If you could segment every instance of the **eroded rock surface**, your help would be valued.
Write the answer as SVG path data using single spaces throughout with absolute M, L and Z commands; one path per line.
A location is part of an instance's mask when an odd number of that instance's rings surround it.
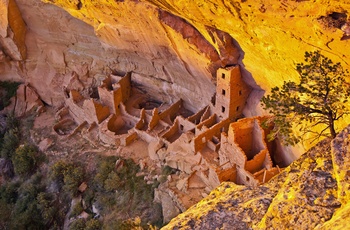
M 25 43 L 26 27 L 25 23 L 22 18 L 21 12 L 19 10 L 15 0 L 5 0 L 0 2 L 0 8 L 1 12 L 0 17 L 0 62 L 4 62 L 9 60 L 18 61 L 24 60 L 26 57 L 26 47 Z
M 250 187 L 238 186 L 228 182 L 222 184 L 204 199 L 171 221 L 164 229 L 239 229 L 312 229 L 316 228 L 323 229 L 341 229 L 349 216 L 349 198 L 347 194 L 349 183 L 344 165 L 349 164 L 349 126 L 332 141 L 328 139 L 321 142 L 288 167 L 280 174 L 264 185 L 256 188 Z M 336 222 L 341 218 L 345 218 L 340 223 Z

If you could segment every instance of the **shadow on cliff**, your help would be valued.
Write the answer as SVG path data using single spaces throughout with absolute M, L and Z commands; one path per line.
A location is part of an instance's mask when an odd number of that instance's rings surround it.
M 188 21 L 167 11 L 160 9 L 158 16 L 161 22 L 165 24 L 181 35 L 188 43 L 195 46 L 200 53 L 210 60 L 211 64 L 207 67 L 212 76 L 212 81 L 215 85 L 217 69 L 235 65 L 240 65 L 243 79 L 253 89 L 247 101 L 246 108 L 244 112 L 244 116 L 254 116 L 262 114 L 258 105 L 262 96 L 264 95 L 265 91 L 258 85 L 256 83 L 252 75 L 245 67 L 243 61 L 245 53 L 235 39 L 228 33 L 213 27 L 205 26 L 206 31 L 200 31 Z M 203 32 L 207 32 L 207 36 L 202 35 Z

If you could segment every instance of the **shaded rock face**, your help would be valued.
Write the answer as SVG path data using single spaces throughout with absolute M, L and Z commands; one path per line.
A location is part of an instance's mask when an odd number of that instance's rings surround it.
M 345 225 L 337 222 L 343 217 L 342 223 L 348 222 L 350 214 L 348 189 L 350 183 L 348 179 L 348 168 L 350 152 L 349 138 L 350 126 L 339 134 L 335 140 L 326 139 L 315 146 L 288 167 L 280 174 L 264 185 L 256 188 L 240 186 L 228 182 L 221 185 L 207 197 L 171 221 L 164 229 L 279 229 L 341 229 Z
M 6 0 L 0 2 L 0 8 L 1 12 L 0 19 L 0 62 L 3 62 L 11 60 L 14 61 L 20 61 L 26 59 L 26 49 L 25 40 L 26 28 L 25 23 L 22 18 L 21 14 L 15 1 L 16 0 Z

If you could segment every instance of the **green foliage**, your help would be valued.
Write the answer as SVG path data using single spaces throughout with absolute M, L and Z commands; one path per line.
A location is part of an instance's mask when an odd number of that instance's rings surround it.
M 38 208 L 38 204 L 36 198 L 39 192 L 43 190 L 44 188 L 41 182 L 42 178 L 38 173 L 37 175 L 33 175 L 31 179 L 21 184 L 18 190 L 19 195 L 13 209 L 11 221 L 10 223 L 11 229 L 42 229 L 44 226 L 44 222 L 43 224 L 40 211 Z
M 97 168 L 94 176 L 92 188 L 96 198 L 91 201 L 99 209 L 101 216 L 109 216 L 105 218 L 103 224 L 103 229 L 130 229 L 130 223 L 125 222 L 120 216 L 124 216 L 126 212 L 132 217 L 147 215 L 147 221 L 161 225 L 161 209 L 159 209 L 157 204 L 153 203 L 153 194 L 154 186 L 146 183 L 142 176 L 138 177 L 137 174 L 140 170 L 139 166 L 130 159 L 119 159 L 122 163 L 120 167 L 116 168 L 117 157 L 103 157 L 98 160 Z M 144 214 L 145 210 L 149 210 L 150 213 Z M 146 226 L 146 224 L 142 222 L 142 226 Z M 171 171 L 169 168 L 164 171 Z
M 75 221 L 70 224 L 69 229 L 72 230 L 84 230 L 86 225 L 85 220 L 83 219 L 76 219 Z
M 76 163 L 67 163 L 63 161 L 58 161 L 51 167 L 50 172 L 50 178 L 55 182 L 58 184 L 59 188 L 62 188 L 66 191 L 72 196 L 73 196 L 77 195 L 79 186 L 84 180 L 84 168 L 80 165 Z
M 100 221 L 96 219 L 90 219 L 86 221 L 87 220 L 81 219 L 76 219 L 75 221 L 70 224 L 70 230 L 100 230 L 102 226 Z
M 59 210 L 59 206 L 58 208 L 56 204 L 55 206 L 56 199 L 55 195 L 51 194 L 52 193 L 40 192 L 37 196 L 37 206 L 41 214 L 42 220 L 44 225 L 47 226 L 51 226 L 54 221 L 55 223 L 55 218 L 60 217 L 57 214 Z
M 6 119 L 6 123 L 5 132 L 4 134 L 0 135 L 0 158 L 4 158 L 5 162 L 2 169 L 1 173 L 3 177 L 3 178 L 8 179 L 12 178 L 14 176 L 14 172 L 12 160 L 11 160 L 14 153 L 16 149 L 19 145 L 20 144 L 19 129 L 19 122 L 13 115 L 9 115 Z
M 268 136 L 269 140 L 279 137 L 284 144 L 295 144 L 300 141 L 303 135 L 307 133 L 314 134 L 313 140 L 317 139 L 322 136 L 330 136 L 334 138 L 336 134 L 335 125 L 334 123 L 343 117 L 344 115 L 349 114 L 349 107 L 346 107 L 350 93 L 350 86 L 345 80 L 348 76 L 349 72 L 343 69 L 340 63 L 334 63 L 326 57 L 321 55 L 319 51 L 305 53 L 305 63 L 298 63 L 296 66 L 300 79 L 299 83 L 289 81 L 284 83 L 281 88 L 277 87 L 272 88 L 271 94 L 262 98 L 262 106 L 275 116 L 266 122 L 266 127 L 274 123 L 274 127 Z M 293 131 L 293 127 L 298 127 L 300 134 L 296 135 Z M 313 131 L 316 126 L 320 131 L 316 133 Z
M 85 230 L 99 230 L 103 227 L 102 226 L 101 222 L 97 219 L 91 219 L 86 222 Z
M 109 230 L 115 229 L 124 230 L 131 230 L 129 229 L 137 230 L 141 230 L 145 229 L 142 226 L 141 219 L 138 217 L 136 217 L 132 219 L 123 220 L 125 221 L 114 220 L 110 222 L 110 225 L 105 227 L 104 229 Z
M 17 174 L 22 176 L 27 175 L 33 173 L 42 161 L 43 161 L 43 157 L 41 153 L 39 152 L 35 146 L 27 144 L 24 145 L 17 148 L 13 157 L 12 158 L 13 163 L 15 171 Z
M 0 199 L 4 200 L 7 204 L 14 204 L 16 201 L 18 197 L 18 189 L 20 185 L 19 184 L 19 183 L 12 182 L 14 183 L 9 182 L 11 183 L 6 183 L 2 186 L 0 188 Z
M 1 148 L 1 157 L 6 159 L 10 159 L 18 146 L 20 142 L 18 131 L 18 130 L 19 129 L 15 128 L 7 131 L 4 136 Z
M 0 229 L 49 229 L 50 227 L 62 225 L 65 213 L 60 212 L 59 208 L 57 205 L 57 199 L 56 195 L 45 191 L 46 188 L 45 179 L 42 174 L 36 173 L 25 181 L 9 182 L 2 184 L 0 188 Z
M 84 210 L 83 206 L 82 206 L 81 202 L 77 202 L 74 206 L 70 215 L 70 217 L 76 217 L 81 214 Z
M 10 104 L 10 101 L 11 97 L 15 96 L 19 85 L 21 84 L 17 82 L 1 81 L 0 82 L 0 88 L 5 91 L 5 95 L 2 95 L 0 102 L 0 110 L 4 109 L 4 108 Z
M 104 186 L 105 190 L 109 192 L 116 191 L 122 184 L 121 178 L 120 178 L 116 172 L 113 171 L 109 173 L 107 178 L 104 182 Z

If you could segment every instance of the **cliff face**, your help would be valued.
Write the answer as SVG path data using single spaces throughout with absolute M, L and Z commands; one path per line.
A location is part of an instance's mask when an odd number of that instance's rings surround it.
M 295 63 L 302 62 L 304 52 L 319 49 L 325 55 L 349 68 L 347 46 L 349 46 L 349 28 L 346 24 L 349 1 L 332 1 L 328 0 L 306 1 L 296 1 L 292 0 L 276 1 L 263 0 L 258 2 L 249 0 L 235 1 L 189 1 L 154 0 L 140 1 L 131 0 L 119 1 L 105 0 L 101 1 L 77 0 L 72 1 L 56 0 L 7 0 L 0 4 L 2 13 L 1 36 L 0 71 L 2 79 L 23 81 L 32 85 L 47 104 L 58 106 L 63 102 L 63 90 L 73 73 L 77 75 L 86 88 L 93 88 L 100 83 L 104 75 L 113 72 L 123 72 L 132 71 L 138 74 L 134 81 L 140 84 L 158 100 L 173 102 L 182 97 L 187 108 L 197 110 L 208 104 L 215 91 L 215 82 L 214 73 L 218 67 L 241 64 L 244 79 L 255 89 L 248 100 L 244 115 L 249 116 L 263 114 L 258 102 L 265 90 L 282 84 L 284 80 L 296 79 Z M 346 118 L 339 126 L 343 127 L 350 119 Z M 17 3 L 19 10 L 13 6 Z
M 276 85 L 281 85 L 285 79 L 297 79 L 297 74 L 294 70 L 295 63 L 303 61 L 303 52 L 318 49 L 334 60 L 342 62 L 345 66 L 349 66 L 346 48 L 350 40 L 340 40 L 345 33 L 340 29 L 347 17 L 346 11 L 349 7 L 349 2 L 343 1 L 339 2 L 322 0 L 316 1 L 243 1 L 182 1 L 160 0 L 136 1 L 104 1 L 97 3 L 85 0 L 77 1 L 71 1 L 54 0 L 49 1 L 65 9 L 74 16 L 92 25 L 95 29 L 97 35 L 105 44 L 127 51 L 126 57 L 131 57 L 126 65 L 130 65 L 130 61 L 135 64 L 133 70 L 160 78 L 169 75 L 166 80 L 189 92 L 200 92 L 204 99 L 208 98 L 208 94 L 212 93 L 208 80 L 212 77 L 212 68 L 222 65 L 234 64 L 241 61 L 246 68 L 245 77 L 247 81 L 254 85 L 254 80 L 264 91 Z M 198 86 L 202 89 L 188 87 L 198 80 L 202 83 Z M 254 107 L 255 101 L 247 113 L 259 113 Z M 159 60 L 171 60 L 172 63 L 164 62 Z M 164 67 L 166 74 L 161 70 L 160 66 Z M 134 51 L 141 55 L 134 56 Z M 151 70 L 148 74 L 144 69 Z
M 0 3 L 0 79 L 26 82 L 34 88 L 45 103 L 58 107 L 63 103 L 66 89 L 71 83 L 71 79 L 92 94 L 108 73 L 122 74 L 132 70 L 134 83 L 157 100 L 171 103 L 183 98 L 185 107 L 196 112 L 209 103 L 215 91 L 215 71 L 220 67 L 240 64 L 244 80 L 254 89 L 247 102 L 244 115 L 249 116 L 263 114 L 258 102 L 265 90 L 281 85 L 286 80 L 297 80 L 295 64 L 303 61 L 304 51 L 321 50 L 322 54 L 342 63 L 344 67 L 350 69 L 349 56 L 349 37 L 348 12 L 350 1 L 309 0 L 262 0 L 258 1 L 248 0 L 235 1 L 187 0 L 180 1 L 164 0 L 103 0 L 99 1 L 79 0 L 5 0 Z M 225 227 L 224 222 L 244 228 L 288 227 L 296 225 L 311 227 L 334 226 L 334 218 L 347 216 L 348 184 L 347 172 L 346 135 L 344 131 L 332 148 L 324 142 L 318 145 L 327 150 L 314 148 L 269 184 L 255 190 L 227 183 L 218 188 L 205 200 L 172 222 L 169 226 L 206 227 Z M 349 116 L 339 126 L 350 122 Z M 199 213 L 198 206 L 208 211 Z M 316 211 L 317 215 L 308 215 Z
M 349 178 L 344 167 L 349 164 L 349 153 L 350 125 L 335 138 L 330 145 L 330 140 L 325 140 L 319 143 L 268 183 L 256 188 L 239 186 L 229 182 L 222 184 L 204 199 L 196 205 L 172 220 L 164 229 L 233 229 L 284 229 L 342 229 L 349 218 L 348 196 Z
M 26 41 L 28 52 L 28 60 L 24 64 L 26 68 L 19 74 L 38 87 L 43 95 L 47 93 L 57 93 L 57 89 L 50 87 L 39 87 L 38 81 L 44 79 L 47 84 L 52 81 L 62 81 L 62 75 L 74 70 L 74 66 L 82 65 L 81 75 L 86 75 L 90 78 L 99 79 L 95 74 L 111 70 L 139 72 L 147 83 L 157 85 L 160 90 L 159 96 L 183 97 L 190 107 L 198 109 L 208 101 L 214 92 L 213 75 L 217 67 L 241 63 L 246 67 L 245 74 L 246 81 L 258 89 L 268 90 L 271 86 L 280 85 L 284 80 L 296 78 L 294 64 L 303 60 L 304 51 L 319 49 L 336 61 L 340 61 L 348 67 L 346 47 L 350 40 L 341 40 L 344 33 L 340 29 L 350 3 L 329 1 L 262 1 L 258 3 L 253 1 L 239 1 L 235 2 L 221 1 L 169 1 L 165 0 L 131 1 L 110 1 L 106 0 L 97 2 L 85 0 L 66 1 L 58 0 L 42 1 L 54 4 L 66 10 L 72 15 L 91 25 L 93 28 L 75 19 L 57 7 L 34 0 L 16 0 L 28 30 Z M 257 114 L 255 99 L 246 113 Z M 10 8 L 2 7 L 2 11 L 15 12 Z M 44 96 L 46 102 L 51 103 L 50 99 Z M 256 96 L 262 95 L 256 91 Z

